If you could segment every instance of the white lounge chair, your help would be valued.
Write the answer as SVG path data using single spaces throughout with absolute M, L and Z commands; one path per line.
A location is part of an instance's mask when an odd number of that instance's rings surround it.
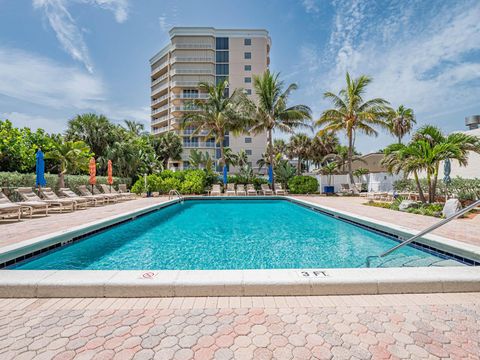
M 98 204 L 102 204 L 104 203 L 104 199 L 102 198 L 98 198 L 94 196 L 80 196 L 78 195 L 69 188 L 60 188 L 58 192 L 63 197 L 71 199 L 77 202 L 78 203 L 83 203 L 87 206 L 92 206 L 96 207 Z
M 105 184 L 100 184 L 100 186 L 104 194 L 116 196 L 118 200 L 122 201 L 124 200 L 128 200 L 130 199 L 123 194 L 121 194 L 117 193 L 113 187 Z
M 21 214 L 27 214 L 31 218 L 34 213 L 45 213 L 45 216 L 47 216 L 49 207 L 48 203 L 41 201 L 40 202 L 36 201 L 11 202 L 9 198 L 2 192 L 2 189 L 0 189 L 0 205 L 15 205 L 21 207 Z
M 75 210 L 80 209 L 86 209 L 88 205 L 88 200 L 86 199 L 80 198 L 76 199 L 68 198 L 61 198 L 57 196 L 58 195 L 54 193 L 51 188 L 46 187 L 44 188 L 40 188 L 39 191 L 40 195 L 45 199 L 51 201 L 59 201 L 64 202 L 65 206 L 69 206 L 71 204 L 73 205 L 73 209 Z
M 283 189 L 281 184 L 279 183 L 275 183 L 274 190 L 275 188 L 275 194 L 278 195 L 286 195 L 286 191 Z
M 119 184 L 118 187 L 118 193 L 125 195 L 129 198 L 131 199 L 135 199 L 136 198 L 136 194 L 132 193 L 127 189 L 127 185 L 125 184 Z
M 235 188 L 235 184 L 233 183 L 229 183 L 227 184 L 226 195 L 229 196 L 234 196 L 236 195 Z
M 75 211 L 76 203 L 73 201 L 65 199 L 56 200 L 42 199 L 37 195 L 33 192 L 32 188 L 28 187 L 21 187 L 16 190 L 18 194 L 22 197 L 22 199 L 29 202 L 33 202 L 47 204 L 51 207 L 59 210 L 60 214 L 65 210 Z
M 261 193 L 264 195 L 273 195 L 273 191 L 270 188 L 268 184 L 261 184 Z
M 255 195 L 255 196 L 259 194 L 258 193 L 253 184 L 247 184 L 247 194 L 248 196 Z
M 81 185 L 77 187 L 82 196 L 85 196 L 96 197 L 107 203 L 113 202 L 117 202 L 117 197 L 113 196 L 109 194 L 100 194 L 97 188 L 97 194 L 93 194 L 88 190 L 86 185 Z
M 237 188 L 236 193 L 237 196 L 246 196 L 247 194 L 245 188 L 246 187 L 242 184 L 237 184 Z
M 221 188 L 219 184 L 214 184 L 213 183 L 212 188 L 209 192 L 209 195 L 212 196 L 221 196 L 222 193 Z

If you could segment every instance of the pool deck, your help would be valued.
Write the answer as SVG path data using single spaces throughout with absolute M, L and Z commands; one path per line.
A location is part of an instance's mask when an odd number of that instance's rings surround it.
M 39 359 L 251 359 L 480 359 L 480 293 L 457 294 L 431 294 L 307 297 L 220 297 L 127 299 L 123 298 L 0 299 L 0 356 L 1 360 Z
M 77 226 L 106 218 L 167 201 L 168 197 L 159 197 L 157 198 L 143 198 L 117 204 L 77 211 L 72 213 L 54 214 L 47 217 L 36 217 L 32 219 L 25 219 L 20 222 L 0 221 L 0 248 L 8 245 L 12 245 L 22 241 L 60 231 L 66 230 L 72 227 Z M 431 217 L 406 213 L 363 205 L 367 201 L 363 198 L 353 197 L 296 196 L 295 196 L 293 197 L 341 211 L 346 211 L 350 213 L 399 226 L 420 231 L 439 221 L 439 219 Z M 457 219 L 434 231 L 433 234 L 474 245 L 480 246 L 480 214 L 471 219 Z

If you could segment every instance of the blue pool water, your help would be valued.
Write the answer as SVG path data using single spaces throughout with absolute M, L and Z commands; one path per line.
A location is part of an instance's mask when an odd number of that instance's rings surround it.
M 359 266 L 367 256 L 381 253 L 398 243 L 387 237 L 284 200 L 187 200 L 89 236 L 77 242 L 16 265 L 15 269 L 88 269 L 92 270 L 187 269 L 249 269 L 300 268 L 346 268 Z M 429 253 L 407 246 L 398 251 L 397 256 L 414 256 L 421 259 L 436 258 Z

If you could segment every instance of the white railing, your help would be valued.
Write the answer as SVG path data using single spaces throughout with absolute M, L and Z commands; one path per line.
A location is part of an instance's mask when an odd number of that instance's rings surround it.
M 183 87 L 181 86 L 191 87 L 195 87 L 199 85 L 199 83 L 203 82 L 208 83 L 213 83 L 212 81 L 198 80 L 194 81 L 175 81 L 171 82 L 172 86 L 173 87 L 178 86 Z
M 215 148 L 216 146 L 217 145 L 213 142 L 184 142 L 183 145 L 184 148 Z
M 195 136 L 205 136 L 209 134 L 211 132 L 207 130 L 203 130 L 195 134 Z M 184 129 L 183 131 L 183 135 L 190 135 L 194 133 L 194 129 Z
M 197 107 L 181 106 L 172 106 L 172 111 L 200 111 L 201 109 Z
M 170 130 L 171 127 L 167 126 L 163 126 L 165 127 L 157 128 L 152 128 L 152 133 L 156 134 L 157 133 L 162 133 Z
M 165 95 L 164 95 L 156 99 L 152 100 L 151 104 L 152 106 L 157 104 L 168 98 L 169 95 L 167 94 Z
M 168 60 L 164 62 L 159 65 L 156 66 L 152 68 L 151 73 L 152 75 L 156 73 L 158 71 L 162 69 L 169 64 L 169 61 Z
M 168 73 L 167 73 L 163 75 L 153 81 L 152 81 L 151 85 L 152 87 L 164 80 L 168 77 Z
M 200 74 L 215 75 L 213 69 L 174 69 L 171 71 L 172 75 L 189 74 Z
M 154 115 L 158 113 L 162 112 L 166 110 L 168 110 L 169 106 L 168 104 L 166 105 L 165 105 L 156 109 L 152 109 L 151 114 Z
M 169 118 L 169 116 L 167 115 L 163 115 L 165 116 L 162 116 L 158 118 L 152 119 L 151 123 L 152 125 L 167 121 Z
M 174 49 L 213 49 L 213 44 L 209 43 L 176 43 L 172 45 Z
M 155 85 L 152 89 L 152 95 L 156 95 L 155 94 L 160 92 L 168 88 L 169 84 L 168 81 L 167 83 L 158 85 Z
M 172 63 L 177 62 L 214 62 L 214 58 L 212 57 L 188 57 L 178 56 L 173 58 L 172 59 L 171 61 Z
M 206 99 L 210 96 L 207 94 L 173 94 L 171 95 L 172 99 L 186 99 L 190 100 L 195 99 Z

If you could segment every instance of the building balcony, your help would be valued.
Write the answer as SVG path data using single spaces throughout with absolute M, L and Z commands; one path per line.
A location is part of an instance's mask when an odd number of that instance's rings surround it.
M 160 93 L 165 90 L 168 89 L 169 85 L 169 82 L 168 82 L 164 84 L 158 84 L 153 87 L 152 88 L 152 93 L 151 95 L 153 96 Z
M 151 87 L 153 87 L 158 84 L 162 82 L 164 80 L 168 78 L 168 73 L 165 73 L 165 74 L 161 76 L 153 81 L 152 80 Z
M 172 75 L 210 75 L 214 76 L 214 70 L 212 69 L 175 69 L 171 70 L 171 72 Z
M 206 130 L 201 130 L 201 131 L 195 134 L 194 136 L 206 136 L 210 134 L 210 131 Z M 194 129 L 184 129 L 182 133 L 182 135 L 190 136 L 191 135 L 194 133 Z
M 185 94 L 181 93 L 183 94 L 172 94 L 171 97 L 173 99 L 182 99 L 186 100 L 199 99 L 208 99 L 209 95 L 207 94 Z
M 213 81 L 195 80 L 192 81 L 188 80 L 183 80 L 181 81 L 172 81 L 171 84 L 172 88 L 175 87 L 198 87 L 200 83 L 204 82 L 213 84 Z
M 197 107 L 189 106 L 172 106 L 172 112 L 188 112 L 197 111 L 201 111 L 201 109 Z
M 171 130 L 171 127 L 169 126 L 163 126 L 165 127 L 161 127 L 153 128 L 152 126 L 152 131 L 150 131 L 154 134 L 157 134 L 166 132 Z
M 166 101 L 164 100 L 168 100 L 168 94 L 167 94 L 151 101 L 151 106 L 155 108 L 156 107 L 160 105 L 162 103 Z
M 183 148 L 215 148 L 216 146 L 215 142 L 184 142 L 183 144 Z
M 214 50 L 214 45 L 211 43 L 176 43 L 172 45 L 173 49 L 210 49 Z
M 151 72 L 151 76 L 155 76 L 157 74 L 167 66 L 168 66 L 169 62 L 168 60 L 160 64 L 153 67 L 152 66 Z
M 168 111 L 169 107 L 169 105 L 168 104 L 161 106 L 162 107 L 152 109 L 151 114 L 151 115 L 155 115 L 163 112 Z
M 179 56 L 172 58 L 171 62 L 173 63 L 176 62 L 197 62 L 210 63 L 214 63 L 215 61 L 216 60 L 212 57 L 190 57 Z
M 169 120 L 170 116 L 169 115 L 165 115 L 157 117 L 156 118 L 153 114 L 151 115 L 155 117 L 151 120 L 151 125 L 153 125 L 161 123 Z

